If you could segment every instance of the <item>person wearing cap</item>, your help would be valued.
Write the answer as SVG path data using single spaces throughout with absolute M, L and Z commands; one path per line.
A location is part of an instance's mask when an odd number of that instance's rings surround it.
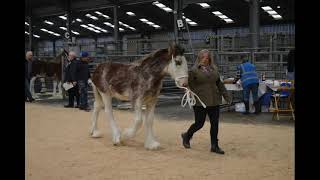
M 25 102 L 32 102 L 36 100 L 32 97 L 32 95 L 30 91 L 30 82 L 32 67 L 32 59 L 33 55 L 32 51 L 28 51 L 26 54 L 25 61 Z
M 90 111 L 90 109 L 88 103 L 88 80 L 90 77 L 89 64 L 88 64 L 90 60 L 88 52 L 83 51 L 83 52 L 80 53 L 80 60 L 78 64 L 77 65 L 76 75 L 77 83 L 79 87 L 80 97 L 80 104 L 79 109 L 81 110 Z
M 68 89 L 68 93 L 69 101 L 68 105 L 63 106 L 66 108 L 78 108 L 80 102 L 78 85 L 76 81 L 76 72 L 78 61 L 77 59 L 76 61 L 76 54 L 74 51 L 70 51 L 68 57 L 67 65 L 66 65 L 65 69 L 64 82 L 69 83 L 67 84 L 72 84 L 73 86 L 72 88 Z M 74 106 L 74 97 L 76 97 L 77 106 Z
M 241 83 L 243 90 L 243 98 L 245 106 L 245 111 L 246 112 L 242 113 L 246 115 L 249 114 L 249 100 L 250 92 L 252 93 L 253 101 L 254 101 L 255 111 L 256 114 L 260 113 L 260 106 L 258 96 L 259 79 L 256 71 L 256 67 L 254 64 L 250 63 L 248 59 L 243 59 L 242 64 L 240 64 L 237 68 L 240 73 L 239 72 L 240 76 Z

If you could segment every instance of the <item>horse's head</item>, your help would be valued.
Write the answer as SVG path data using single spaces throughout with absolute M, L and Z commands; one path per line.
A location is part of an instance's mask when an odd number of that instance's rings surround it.
M 176 85 L 179 86 L 187 87 L 188 85 L 188 68 L 187 61 L 183 54 L 184 54 L 184 49 L 178 45 L 174 44 L 171 44 L 169 48 L 169 55 L 171 58 L 171 60 L 168 66 L 167 72 L 168 72 L 175 81 Z

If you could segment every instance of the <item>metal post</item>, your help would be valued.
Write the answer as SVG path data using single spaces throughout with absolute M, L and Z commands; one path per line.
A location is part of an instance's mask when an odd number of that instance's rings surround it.
M 67 21 L 66 25 L 67 27 L 68 37 L 65 38 L 67 38 L 69 43 L 73 42 L 72 41 L 72 31 L 71 33 L 72 26 L 71 28 L 72 20 L 72 16 L 71 7 L 71 3 L 70 1 L 72 0 L 69 0 L 65 3 L 67 3 L 67 8 L 66 6 L 67 10 Z
M 29 19 L 29 50 L 32 51 L 33 51 L 33 40 L 32 42 L 33 38 L 33 34 L 32 23 L 32 18 L 30 14 Z
M 173 10 L 174 18 L 174 32 L 175 42 L 178 43 L 177 36 L 178 38 L 178 29 L 177 25 L 178 15 L 178 0 L 174 0 L 174 12 Z
M 250 25 L 251 42 L 251 47 L 253 50 L 257 50 L 258 46 L 259 34 L 259 0 L 251 0 L 249 4 L 250 8 L 250 22 L 249 27 Z
M 182 35 L 178 28 L 177 21 L 178 19 L 182 19 L 183 2 L 183 0 L 174 0 L 174 13 L 173 11 L 174 15 L 174 34 L 176 43 L 179 43 L 179 39 L 180 39 Z
M 117 53 L 120 49 L 119 48 L 119 28 L 118 13 L 118 5 L 116 4 L 113 9 L 114 21 L 114 33 L 115 49 Z
M 61 70 L 62 68 L 61 75 L 61 81 L 64 82 L 64 56 L 61 56 Z M 66 98 L 66 92 L 64 88 L 62 88 L 62 97 L 64 101 Z
M 56 57 L 56 46 L 55 42 L 57 41 L 53 40 L 53 56 Z

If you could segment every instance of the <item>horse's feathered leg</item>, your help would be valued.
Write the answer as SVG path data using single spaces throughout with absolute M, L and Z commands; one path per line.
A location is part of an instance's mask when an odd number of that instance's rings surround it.
M 34 89 L 35 81 L 37 77 L 35 76 L 33 76 L 30 81 L 30 91 L 33 97 L 35 98 L 36 96 Z
M 95 87 L 96 86 L 93 86 L 94 98 L 94 107 L 92 116 L 91 121 L 92 119 L 92 124 L 91 128 L 90 133 L 91 136 L 97 138 L 97 137 L 101 137 L 101 135 L 98 131 L 97 126 L 97 122 L 99 115 L 100 110 L 104 107 L 103 104 L 102 98 L 101 96 Z
M 56 96 L 56 91 L 57 85 L 57 83 L 58 85 L 57 80 L 54 79 L 53 82 L 53 96 Z
M 120 144 L 120 130 L 117 125 L 114 119 L 112 108 L 112 98 L 107 91 L 107 93 L 101 93 L 99 92 L 102 98 L 104 105 L 106 114 L 109 124 L 111 128 L 113 138 L 112 139 L 114 145 L 116 145 Z
M 156 97 L 154 100 L 148 103 L 146 107 L 146 111 L 145 116 L 146 116 L 144 120 L 145 138 L 144 147 L 151 150 L 156 149 L 160 147 L 160 143 L 155 140 L 153 131 L 153 127 L 154 113 L 156 102 Z
M 140 128 L 142 125 L 142 98 L 137 98 L 137 99 L 133 101 L 134 113 L 134 121 L 133 125 L 129 128 L 125 129 L 122 136 L 122 140 L 127 140 L 125 139 L 133 138 L 136 134 L 136 133 Z
M 58 87 L 58 95 L 61 96 L 62 96 L 62 84 L 61 80 L 59 80 Z

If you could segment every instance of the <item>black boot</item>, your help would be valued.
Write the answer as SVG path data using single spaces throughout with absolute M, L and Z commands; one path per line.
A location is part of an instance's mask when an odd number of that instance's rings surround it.
M 225 154 L 225 152 L 221 149 L 220 148 L 218 145 L 218 142 L 214 143 L 216 144 L 212 144 L 211 151 L 212 152 L 214 152 L 218 154 Z
M 190 142 L 190 139 L 187 134 L 188 133 L 182 133 L 181 136 L 183 141 L 182 142 L 183 146 L 188 149 L 189 148 L 191 148 L 190 144 L 189 140 Z
M 255 103 L 254 101 L 255 110 L 255 114 L 259 114 L 261 112 L 261 108 L 260 103 L 261 102 L 257 101 Z
M 248 101 L 244 101 L 245 107 L 245 112 L 242 114 L 247 115 L 249 114 L 249 102 Z

